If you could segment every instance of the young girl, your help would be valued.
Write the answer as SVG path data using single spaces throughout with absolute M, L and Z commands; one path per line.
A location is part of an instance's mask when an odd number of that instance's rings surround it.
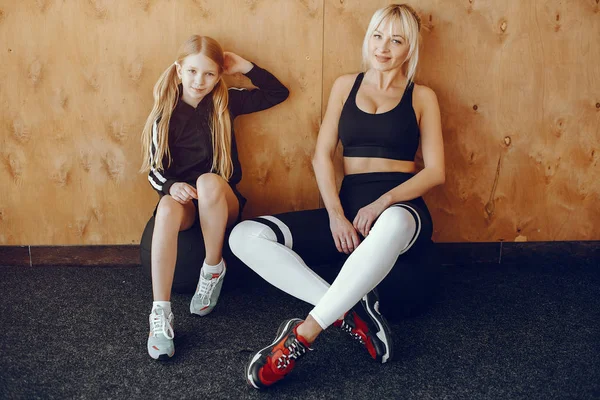
M 199 221 L 205 245 L 206 254 L 195 293 L 190 304 L 190 312 L 202 316 L 211 312 L 216 305 L 226 271 L 222 250 L 226 228 L 239 221 L 245 200 L 235 187 L 242 175 L 232 128 L 235 117 L 269 108 L 285 100 L 290 93 L 272 74 L 235 54 L 223 51 L 219 43 L 210 37 L 194 35 L 187 39 L 180 49 L 176 61 L 165 70 L 154 87 L 154 106 L 147 120 L 142 134 L 143 152 L 143 171 L 149 171 L 148 180 L 161 197 L 156 208 L 151 253 L 151 270 L 154 303 L 149 317 L 150 331 L 147 346 L 150 356 L 155 359 L 168 359 L 174 355 L 173 315 L 171 311 L 170 296 L 176 262 L 178 232 L 188 229 Z M 228 90 L 222 76 L 243 72 L 259 90 Z
M 432 233 L 432 220 L 421 196 L 445 180 L 444 155 L 439 107 L 434 91 L 413 81 L 418 60 L 420 20 L 415 11 L 407 5 L 390 5 L 374 13 L 363 42 L 363 61 L 365 72 L 342 76 L 334 83 L 318 138 L 313 164 L 325 209 L 296 212 L 258 218 L 236 225 L 230 236 L 230 248 L 243 262 L 276 287 L 315 306 L 304 320 L 293 318 L 282 323 L 273 342 L 254 354 L 246 368 L 246 379 L 253 388 L 264 388 L 279 382 L 293 369 L 297 360 L 304 355 L 321 332 L 332 324 L 341 327 L 364 345 L 373 359 L 384 364 L 391 358 L 393 351 L 389 326 L 380 312 L 378 297 L 373 290 L 408 251 L 423 251 L 421 245 L 429 241 Z M 349 255 L 331 286 L 308 268 L 303 259 L 319 257 L 323 263 L 342 253 Z M 340 191 L 336 191 L 333 158 L 339 139 L 344 147 L 344 177 Z M 417 173 L 414 158 L 420 142 L 425 168 Z

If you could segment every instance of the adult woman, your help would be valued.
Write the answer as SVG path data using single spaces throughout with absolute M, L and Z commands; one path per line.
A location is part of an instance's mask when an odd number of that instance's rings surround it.
M 415 11 L 408 5 L 391 5 L 374 12 L 363 43 L 364 73 L 341 76 L 334 83 L 318 138 L 313 164 L 325 209 L 275 215 L 244 222 L 235 227 L 230 237 L 230 247 L 237 256 L 266 280 L 286 292 L 316 306 L 305 320 L 291 319 L 282 323 L 274 341 L 253 356 L 246 369 L 247 383 L 256 388 L 267 387 L 284 378 L 293 368 L 297 359 L 305 353 L 322 330 L 333 324 L 342 327 L 362 342 L 375 360 L 384 363 L 391 358 L 393 350 L 388 324 L 379 311 L 377 295 L 372 291 L 391 270 L 399 256 L 424 241 L 430 240 L 432 229 L 431 218 L 421 195 L 445 181 L 443 146 L 439 108 L 435 94 L 431 89 L 413 82 L 418 61 L 420 20 Z M 325 260 L 335 253 L 349 255 L 331 286 L 309 269 L 302 259 L 309 255 Z M 332 157 L 339 139 L 344 146 L 344 179 L 338 195 L 336 188 Z M 425 168 L 417 173 L 414 160 L 420 141 Z

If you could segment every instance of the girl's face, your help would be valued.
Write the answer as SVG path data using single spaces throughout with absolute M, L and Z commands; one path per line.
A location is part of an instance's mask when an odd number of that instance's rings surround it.
M 219 79 L 219 68 L 217 64 L 209 58 L 201 53 L 187 56 L 183 61 L 181 65 L 177 65 L 177 74 L 182 81 L 183 91 L 182 98 L 189 104 L 196 105 L 208 94 L 213 90 Z
M 369 47 L 369 58 L 372 68 L 379 71 L 388 71 L 402 66 L 405 61 L 409 51 L 409 44 L 403 31 L 399 21 L 390 21 L 389 19 L 382 22 L 373 33 L 368 42 Z

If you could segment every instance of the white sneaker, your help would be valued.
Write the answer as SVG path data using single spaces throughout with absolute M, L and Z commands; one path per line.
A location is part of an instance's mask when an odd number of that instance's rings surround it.
M 219 297 L 226 271 L 226 267 L 224 267 L 222 272 L 218 274 L 205 273 L 201 271 L 199 280 L 196 291 L 190 303 L 190 313 L 204 316 L 210 313 L 216 305 Z
M 173 342 L 174 334 L 173 325 L 174 327 L 174 317 L 171 311 L 167 317 L 165 314 L 165 310 L 161 307 L 157 305 L 149 316 L 150 331 L 147 345 L 148 353 L 153 359 L 166 360 L 173 356 L 175 351 Z

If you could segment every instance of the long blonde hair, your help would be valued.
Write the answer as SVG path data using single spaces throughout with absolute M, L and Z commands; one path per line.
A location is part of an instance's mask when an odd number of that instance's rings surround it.
M 406 36 L 406 39 L 409 43 L 409 51 L 405 61 L 406 65 L 406 74 L 409 82 L 413 81 L 417 68 L 419 56 L 421 19 L 414 9 L 410 6 L 406 4 L 392 4 L 378 10 L 373 14 L 363 41 L 362 54 L 362 67 L 364 71 L 370 68 L 368 46 L 370 38 L 383 21 L 398 21 L 401 25 Z
M 206 36 L 193 35 L 186 40 L 179 50 L 176 63 L 182 65 L 185 58 L 190 55 L 203 54 L 217 64 L 219 69 L 219 79 L 212 92 L 213 108 L 211 115 L 211 129 L 213 153 L 212 170 L 224 179 L 228 181 L 233 172 L 233 165 L 231 157 L 231 121 L 228 106 L 228 90 L 222 76 L 224 62 L 223 49 L 216 40 Z M 142 142 L 143 160 L 141 172 L 146 172 L 152 168 L 160 171 L 164 171 L 163 159 L 166 155 L 170 166 L 172 160 L 168 145 L 169 123 L 172 113 L 180 95 L 179 90 L 179 80 L 174 62 L 162 73 L 153 89 L 154 105 L 152 110 L 147 119 L 142 132 Z

